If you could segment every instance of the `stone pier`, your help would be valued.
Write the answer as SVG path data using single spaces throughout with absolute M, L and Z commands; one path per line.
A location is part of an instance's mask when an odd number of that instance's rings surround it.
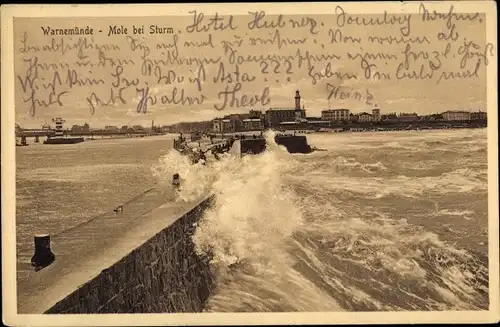
M 212 197 L 207 195 L 189 203 L 168 202 L 145 214 L 134 212 L 134 206 L 124 206 L 123 213 L 111 213 L 85 223 L 52 238 L 52 249 L 57 259 L 49 266 L 37 272 L 30 272 L 17 282 L 18 314 L 108 313 L 155 313 L 178 312 L 201 312 L 214 284 L 207 258 L 199 257 L 195 252 L 191 237 L 196 228 L 196 224 L 211 203 Z

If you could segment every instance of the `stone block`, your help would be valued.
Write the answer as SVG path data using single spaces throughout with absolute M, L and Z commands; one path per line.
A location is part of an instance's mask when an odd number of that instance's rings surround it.
M 161 273 L 162 280 L 163 280 L 165 285 L 164 288 L 166 287 L 166 281 L 172 277 L 170 276 L 174 273 L 168 265 L 165 270 Z
M 124 260 L 121 260 L 119 263 L 114 266 L 114 270 L 113 271 L 115 275 L 114 274 L 115 282 L 116 286 L 120 289 L 125 285 L 127 284 L 127 279 L 130 278 L 126 275 L 129 273 L 126 269 L 126 264 Z
M 168 286 L 167 291 L 169 294 L 177 291 L 178 287 L 179 286 L 175 277 L 176 276 L 175 274 L 171 274 L 168 279 L 167 282 L 168 282 Z
M 143 265 L 150 262 L 150 254 L 147 248 L 147 244 L 146 244 L 142 246 L 140 251 L 139 252 L 139 261 L 141 265 Z
M 170 267 L 172 267 L 173 263 L 173 250 L 172 245 L 165 253 L 167 261 L 167 265 Z
M 183 234 L 183 223 L 182 225 L 181 220 L 177 220 L 175 224 L 175 231 L 174 236 L 176 240 L 177 241 L 181 239 Z
M 155 260 L 156 253 L 155 252 L 155 246 L 154 242 L 150 241 L 148 241 L 148 242 L 145 246 L 145 253 L 146 251 L 145 260 L 148 264 L 149 263 Z
M 184 230 L 184 234 L 188 237 L 190 237 L 194 229 L 193 227 L 193 223 L 192 219 L 186 219 L 186 220 L 183 225 Z
M 145 289 L 144 295 L 144 299 L 143 301 L 146 306 L 150 306 L 148 305 L 151 304 L 154 299 L 151 294 L 150 290 L 149 289 Z
M 171 265 L 173 269 L 177 269 L 178 257 L 178 242 L 177 242 L 170 248 L 171 252 Z
M 195 245 L 193 241 L 193 237 L 194 233 L 189 233 L 191 234 L 186 234 L 185 244 L 185 248 L 190 250 L 189 254 L 194 253 Z
M 135 272 L 136 273 L 135 280 L 135 284 L 144 284 L 145 280 L 145 275 L 144 273 L 146 269 L 143 264 L 138 264 Z
M 55 312 L 53 313 L 70 314 L 75 314 L 80 313 L 79 310 L 79 304 L 76 304 L 72 306 L 65 309 L 65 310 L 59 312 Z
M 111 274 L 109 270 L 104 270 L 99 276 L 99 282 L 101 303 L 105 303 L 115 295 L 114 285 L 114 281 Z
M 184 288 L 187 289 L 192 285 L 194 281 L 193 280 L 190 275 L 185 275 L 182 277 Z
M 167 310 L 167 298 L 164 294 L 160 294 L 158 297 L 156 302 L 158 303 L 158 311 L 161 312 L 166 312 Z
M 173 227 L 169 227 L 166 231 L 166 248 L 168 248 L 172 246 L 175 241 L 175 238 L 172 231 L 173 231 Z
M 57 303 L 48 310 L 46 312 L 51 314 L 56 313 L 60 313 L 64 312 L 69 309 L 72 305 L 72 301 L 71 303 L 67 298 Z
M 138 258 L 138 262 L 141 264 L 148 261 L 148 255 L 147 250 L 144 244 L 140 247 L 140 249 L 137 254 Z
M 159 232 L 155 234 L 149 239 L 148 243 L 158 243 L 159 237 L 161 232 Z
M 83 302 L 84 308 L 83 312 L 90 313 L 97 313 L 99 308 L 101 304 L 99 290 L 100 292 L 100 282 L 99 284 L 97 280 L 93 280 L 89 285 L 85 299 Z
M 162 252 L 159 258 L 159 264 L 158 262 L 159 267 L 159 271 L 162 273 L 164 273 L 165 272 L 168 265 L 168 261 L 167 254 L 169 252 Z
M 124 300 L 123 291 L 121 291 L 117 293 L 115 297 L 111 302 L 113 304 L 112 309 L 113 307 L 113 312 L 125 312 L 121 309 L 123 308 Z M 118 311 L 118 310 L 122 310 L 123 311 Z
M 66 302 L 66 308 L 61 308 L 58 310 L 66 311 L 68 307 L 72 307 L 76 305 L 79 308 L 75 309 L 79 312 L 85 313 L 88 306 L 89 299 L 90 293 L 90 282 L 87 282 L 76 290 L 76 291 L 66 297 L 62 302 Z
M 176 264 L 178 271 L 178 273 L 182 273 L 182 265 L 184 257 L 184 251 L 182 251 L 182 248 L 179 243 L 176 250 Z
M 144 279 L 143 286 L 144 284 L 144 292 L 149 292 L 151 287 L 151 281 L 150 277 L 149 270 L 145 270 L 143 275 Z
M 132 289 L 128 287 L 124 289 L 122 293 L 123 299 L 123 303 L 122 305 L 125 312 L 130 312 L 130 310 L 132 310 L 134 306 L 132 290 Z
M 158 247 L 156 243 L 157 242 L 151 241 L 149 243 L 148 249 L 149 247 L 148 251 L 150 255 L 149 256 L 149 261 L 150 263 L 156 261 L 158 257 Z
M 155 242 L 158 247 L 158 256 L 163 250 L 165 238 L 164 233 L 162 230 L 157 236 L 157 240 L 156 238 Z
M 152 268 L 154 271 L 158 271 L 160 268 L 160 262 L 161 258 L 159 257 L 158 256 L 155 260 L 150 263 L 151 270 Z
M 173 242 L 177 241 L 177 231 L 178 227 L 177 226 L 177 222 L 175 222 L 168 228 L 168 232 L 169 236 L 172 240 Z
M 135 303 L 133 311 L 135 313 L 140 313 L 145 312 L 144 310 L 144 306 L 143 302 L 138 302 L 136 303 Z
M 55 305 L 59 306 L 58 307 L 56 312 L 67 311 L 70 307 L 72 311 L 78 312 L 79 300 L 79 294 L 82 294 L 82 300 L 86 299 L 86 296 L 85 291 L 88 287 L 85 283 L 82 287 L 70 294 L 65 298 Z
M 151 291 L 150 289 L 151 295 L 155 298 L 157 298 L 159 295 L 159 284 L 158 279 L 153 273 L 151 280 Z
M 182 292 L 180 297 L 183 307 L 183 312 L 193 312 L 193 308 L 191 299 L 188 295 L 187 289 Z
M 171 312 L 179 312 L 180 306 L 178 298 L 177 293 L 173 293 L 169 295 L 171 303 L 171 306 L 173 311 Z
M 127 255 L 125 262 L 125 269 L 127 273 L 126 276 L 127 277 L 126 281 L 127 285 L 136 279 L 136 260 L 135 253 L 134 253 Z
M 188 272 L 189 266 L 188 258 L 186 257 L 184 257 L 183 259 L 182 272 L 180 272 L 184 274 Z
M 160 295 L 165 293 L 166 289 L 165 276 L 164 274 L 159 274 L 157 278 L 158 284 L 158 291 Z
M 165 247 L 167 246 L 168 240 L 168 235 L 167 230 L 163 230 L 161 233 L 161 239 L 160 241 L 162 246 Z
M 143 284 L 139 284 L 139 285 L 134 286 L 131 292 L 130 296 L 134 305 L 134 306 L 138 303 L 142 302 L 144 298 L 144 288 Z
M 99 311 L 98 312 L 102 314 L 108 313 L 112 313 L 109 308 L 109 304 L 107 303 L 98 308 Z
M 186 225 L 182 225 L 181 236 L 181 241 L 184 245 L 190 238 L 190 235 L 188 234 L 189 230 L 188 230 Z
M 102 273 L 105 280 L 106 287 L 108 294 L 111 293 L 111 297 L 115 295 L 118 291 L 119 290 L 119 286 L 117 280 L 117 274 L 116 270 L 114 266 L 104 270 Z

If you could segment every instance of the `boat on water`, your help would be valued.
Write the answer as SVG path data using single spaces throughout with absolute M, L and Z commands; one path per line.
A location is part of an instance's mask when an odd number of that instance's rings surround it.
M 51 138 L 47 138 L 43 143 L 44 144 L 72 144 L 84 142 L 84 138 L 82 137 L 49 137 Z

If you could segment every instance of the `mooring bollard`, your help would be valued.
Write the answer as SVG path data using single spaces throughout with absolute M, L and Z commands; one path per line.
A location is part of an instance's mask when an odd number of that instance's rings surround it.
M 34 237 L 35 249 L 35 253 L 31 259 L 31 263 L 35 270 L 39 270 L 44 268 L 51 264 L 55 259 L 55 255 L 51 252 L 50 241 L 50 234 L 41 234 Z

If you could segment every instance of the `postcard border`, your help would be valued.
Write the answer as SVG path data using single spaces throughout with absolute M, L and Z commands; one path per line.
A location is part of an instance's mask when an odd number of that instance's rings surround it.
M 497 60 L 492 60 L 487 71 L 488 143 L 488 176 L 489 274 L 490 278 L 489 287 L 490 307 L 488 311 L 404 312 L 326 312 L 304 313 L 207 313 L 185 314 L 101 314 L 86 315 L 84 320 L 81 315 L 17 315 L 15 242 L 16 236 L 15 218 L 15 192 L 7 192 L 15 189 L 15 160 L 14 133 L 15 111 L 9 109 L 14 108 L 14 84 L 9 82 L 14 80 L 13 53 L 13 17 L 41 17 L 45 16 L 58 17 L 82 17 L 86 16 L 113 17 L 187 15 L 190 10 L 208 10 L 216 5 L 218 13 L 247 14 L 249 3 L 225 3 L 221 4 L 117 5 L 7 5 L 1 7 L 2 37 L 1 59 L 2 65 L 2 129 L 1 133 L 2 155 L 2 222 L 3 321 L 8 325 L 56 326 L 111 325 L 156 325 L 259 324 L 301 324 L 348 323 L 352 324 L 369 323 L 375 324 L 390 323 L 450 323 L 497 322 L 499 318 L 499 281 L 498 178 L 498 163 Z M 484 12 L 487 16 L 487 40 L 497 46 L 497 32 L 496 1 L 461 1 L 453 3 L 457 12 Z M 380 2 L 366 3 L 333 3 L 342 5 L 346 11 L 361 13 L 379 13 L 385 10 L 391 13 L 402 12 L 418 12 L 419 3 Z M 333 11 L 334 6 L 330 3 L 259 3 L 259 7 L 270 13 L 313 13 Z M 446 9 L 450 2 L 432 3 L 433 10 Z

